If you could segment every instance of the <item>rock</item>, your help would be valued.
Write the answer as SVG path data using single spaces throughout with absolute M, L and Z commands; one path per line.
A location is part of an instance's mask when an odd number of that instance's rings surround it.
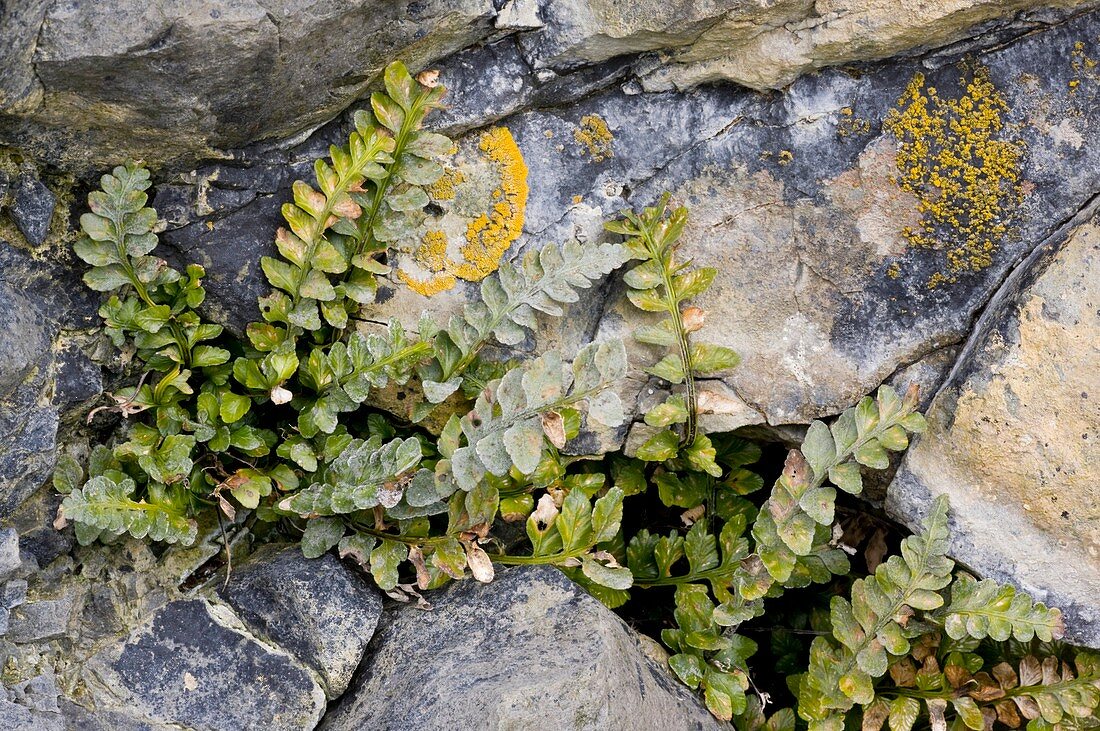
M 6 79 L 0 101 L 0 136 L 46 161 L 79 171 L 102 169 L 132 156 L 153 165 L 168 160 L 187 162 L 228 156 L 226 151 L 266 139 L 284 139 L 318 127 L 361 96 L 390 60 L 401 57 L 414 69 L 478 42 L 490 33 L 493 4 L 487 0 L 429 0 L 407 3 L 321 1 L 305 4 L 283 0 L 229 2 L 190 0 L 180 3 L 128 4 L 44 3 L 36 0 L 6 3 L 5 21 L 14 26 L 15 47 L 4 52 Z
M 1020 267 L 987 310 L 968 343 L 952 376 L 936 397 L 928 413 L 929 429 L 912 447 L 888 492 L 887 509 L 909 525 L 916 525 L 934 497 L 947 493 L 951 502 L 952 555 L 982 575 L 1012 583 L 1065 612 L 1069 639 L 1100 648 L 1100 513 L 1094 491 L 1100 476 L 1100 395 L 1096 378 L 1100 363 L 1100 215 L 1084 221 L 1066 237 L 1056 237 Z M 1085 212 L 1096 213 L 1095 201 Z
M 167 604 L 130 636 L 95 655 L 86 667 L 93 677 L 97 704 L 109 708 L 123 707 L 153 723 L 229 731 L 245 728 L 296 731 L 313 728 L 325 710 L 325 694 L 311 674 L 286 652 L 257 640 L 245 631 L 230 611 L 201 600 L 181 600 Z
M 675 50 L 668 61 L 643 75 L 642 86 L 651 92 L 690 88 L 703 84 L 726 80 L 756 89 L 780 89 L 809 71 L 853 62 L 879 60 L 919 48 L 940 47 L 962 39 L 975 37 L 998 26 L 994 21 L 1009 20 L 1027 10 L 1008 29 L 997 28 L 1000 32 L 1019 34 L 1057 22 L 1065 13 L 1054 13 L 1027 0 L 964 0 L 940 3 L 911 3 L 900 0 L 842 0 L 825 4 L 801 0 L 782 0 L 774 3 L 731 3 L 732 9 L 699 34 L 688 47 Z M 1063 0 L 1043 5 L 1064 9 L 1095 7 L 1096 3 L 1088 0 Z
M 4 581 L 18 570 L 21 565 L 18 534 L 14 528 L 6 528 L 0 531 L 0 582 Z
M 62 637 L 67 633 L 73 609 L 73 597 L 67 593 L 57 598 L 36 600 L 24 603 L 11 610 L 7 635 L 8 640 L 18 643 L 30 643 Z
M 381 613 L 381 598 L 361 577 L 330 554 L 312 560 L 306 559 L 298 546 L 272 546 L 264 547 L 251 556 L 245 565 L 234 569 L 227 586 L 218 581 L 218 594 L 232 606 L 252 631 L 277 644 L 320 674 L 330 699 L 337 697 L 345 691 L 374 631 Z
M 466 580 L 430 596 L 434 609 L 426 612 L 407 605 L 385 620 L 351 689 L 324 718 L 322 728 L 328 731 L 359 729 L 545 728 L 564 729 L 725 729 L 666 669 L 650 659 L 631 630 L 606 608 L 551 567 L 504 570 L 490 585 Z
M 17 227 L 27 242 L 34 246 L 39 246 L 45 242 L 56 203 L 56 196 L 34 175 L 24 174 L 20 176 L 14 192 L 14 201 L 9 211 Z

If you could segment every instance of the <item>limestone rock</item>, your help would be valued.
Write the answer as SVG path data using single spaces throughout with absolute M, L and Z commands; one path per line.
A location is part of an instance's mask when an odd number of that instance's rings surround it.
M 1096 3 L 1089 0 L 1061 0 L 1038 7 L 1029 0 L 953 0 L 946 2 L 914 3 L 903 0 L 832 0 L 824 3 L 807 0 L 781 0 L 777 2 L 739 2 L 695 38 L 689 46 L 672 52 L 670 59 L 643 75 L 642 85 L 649 91 L 691 88 L 701 84 L 727 80 L 755 89 L 780 89 L 807 72 L 853 62 L 878 60 L 916 49 L 938 47 L 978 35 L 1023 11 L 1033 11 L 1034 20 L 1026 12 L 1013 30 L 1016 34 L 1051 23 L 1049 8 L 1068 9 L 1095 7 Z
M 0 96 L 0 137 L 32 152 L 41 160 L 82 171 L 102 169 L 130 156 L 150 163 L 225 157 L 230 149 L 273 138 L 284 139 L 318 127 L 358 98 L 392 58 L 401 57 L 414 68 L 476 43 L 489 33 L 493 6 L 488 0 L 433 0 L 411 3 L 392 3 L 378 0 L 298 2 L 286 0 L 191 0 L 169 3 L 45 3 L 33 0 L 5 4 L 4 21 L 12 26 L 13 48 L 0 57 L 11 76 Z
M 230 611 L 201 600 L 183 600 L 169 603 L 124 640 L 104 649 L 90 660 L 86 668 L 94 677 L 96 704 L 107 708 L 120 707 L 155 724 L 228 731 L 244 728 L 296 731 L 313 728 L 325 710 L 325 693 L 312 675 L 285 651 L 263 643 L 245 631 Z
M 245 565 L 234 569 L 228 584 L 218 583 L 218 592 L 236 611 L 252 631 L 274 642 L 320 674 L 330 698 L 338 697 L 346 689 L 374 631 L 381 613 L 381 599 L 362 577 L 329 554 L 317 559 L 306 559 L 298 546 L 275 546 L 265 547 L 251 556 Z
M 549 728 L 560 729 L 719 729 L 728 727 L 714 719 L 694 696 L 648 656 L 627 625 L 552 567 L 534 567 L 505 570 L 489 585 L 466 580 L 430 596 L 434 609 L 426 612 L 407 605 L 385 620 L 351 689 L 325 717 L 322 728 L 331 731 L 359 729 Z
M 946 493 L 951 499 L 952 555 L 985 576 L 1012 582 L 1039 599 L 1065 610 L 1068 635 L 1075 641 L 1100 648 L 1100 512 L 1094 490 L 1100 475 L 1100 405 L 1097 376 L 1100 371 L 1100 216 L 1076 228 L 1064 243 L 1054 239 L 1017 272 L 980 323 L 951 378 L 934 400 L 928 414 L 929 430 L 913 445 L 888 493 L 887 508 L 895 517 L 915 526 L 935 496 Z

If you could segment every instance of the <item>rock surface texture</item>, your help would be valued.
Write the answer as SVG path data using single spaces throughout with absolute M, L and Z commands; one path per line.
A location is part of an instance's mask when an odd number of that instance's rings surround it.
M 955 371 L 928 411 L 930 428 L 910 450 L 888 494 L 888 508 L 897 516 L 914 521 L 937 494 L 948 493 L 954 512 L 953 547 L 956 557 L 983 574 L 1020 583 L 1035 595 L 1065 610 L 1072 639 L 1094 645 L 1100 643 L 1100 613 L 1095 594 L 1100 582 L 1100 509 L 1094 491 L 1100 476 L 1100 449 L 1097 445 L 1100 408 L 1096 395 L 1100 370 L 1100 219 L 1093 217 L 1038 251 L 1032 262 L 1007 284 L 1000 299 L 988 310 Z
M 503 571 L 491 585 L 465 581 L 433 596 L 431 612 L 409 606 L 384 621 L 352 688 L 327 716 L 321 727 L 327 731 L 478 728 L 509 729 L 541 728 L 568 729 L 726 729 L 648 653 L 635 634 L 592 597 L 550 566 Z
M 425 705 L 447 693 L 452 725 L 475 725 L 492 713 L 500 726 L 604 727 L 632 714 L 697 728 L 715 724 L 641 652 L 632 633 L 553 573 L 510 571 L 491 587 L 464 585 L 432 598 L 434 612 L 404 609 L 380 621 L 380 599 L 335 557 L 309 563 L 293 552 L 268 547 L 250 558 L 239 539 L 228 586 L 198 569 L 223 547 L 215 524 L 195 547 L 154 551 L 137 541 L 83 548 L 52 526 L 59 499 L 47 484 L 60 451 L 80 458 L 117 423 L 117 414 L 86 415 L 112 388 L 125 360 L 99 331 L 99 298 L 85 288 L 71 249 L 80 202 L 108 166 L 139 157 L 153 169 L 163 257 L 208 269 L 206 314 L 238 332 L 257 317 L 256 296 L 267 292 L 258 258 L 268 253 L 292 184 L 345 135 L 388 60 L 439 70 L 449 104 L 430 123 L 457 140 L 444 185 L 431 189 L 446 244 L 457 250 L 480 215 L 508 234 L 470 255 L 479 274 L 550 242 L 604 240 L 603 222 L 622 208 L 653 204 L 665 190 L 691 209 L 682 252 L 720 272 L 700 305 L 709 312 L 701 337 L 739 351 L 741 367 L 699 384 L 702 428 L 790 435 L 813 419 L 835 415 L 881 384 L 922 383 L 932 426 L 908 454 L 886 496 L 893 515 L 915 526 L 933 495 L 951 495 L 956 557 L 980 573 L 1013 582 L 1064 608 L 1071 637 L 1100 648 L 1100 537 L 1093 488 L 1100 476 L 1100 217 L 1100 3 L 1094 1 L 745 0 L 612 2 L 608 0 L 202 0 L 104 3 L 16 0 L 0 4 L 0 529 L 0 728 L 103 729 L 404 727 L 421 723 Z M 613 275 L 505 355 L 523 358 L 554 348 L 567 357 L 593 338 L 620 338 L 643 321 L 624 301 L 621 275 Z M 397 317 L 413 328 L 423 311 L 443 320 L 474 297 L 476 276 L 440 283 L 418 268 L 418 239 L 394 244 L 395 276 L 385 283 L 369 320 Z M 633 371 L 620 389 L 637 414 L 667 386 L 640 370 L 657 356 L 630 340 Z M 632 450 L 647 434 L 637 419 L 629 428 L 585 436 L 584 448 Z M 408 648 L 431 646 L 433 667 L 452 662 L 455 670 L 430 678 Z M 486 661 L 470 637 L 489 637 L 509 649 Z M 562 605 L 589 619 L 560 627 Z M 517 672 L 494 676 L 504 656 Z M 403 415 L 410 400 L 383 405 Z

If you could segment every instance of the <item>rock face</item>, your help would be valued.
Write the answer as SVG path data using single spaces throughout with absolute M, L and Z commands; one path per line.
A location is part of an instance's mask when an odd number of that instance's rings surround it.
M 339 697 L 347 687 L 374 631 L 382 609 L 379 595 L 359 576 L 352 573 L 330 554 L 314 560 L 305 559 L 297 546 L 286 547 L 268 546 L 252 555 L 249 563 L 233 572 L 227 585 L 219 585 L 219 593 L 254 632 L 281 646 L 318 673 L 330 698 Z
M 1094 217 L 1043 248 L 1007 285 L 983 318 L 950 380 L 936 397 L 928 414 L 930 430 L 911 448 L 888 494 L 888 509 L 913 524 L 935 496 L 946 492 L 951 501 L 954 556 L 984 575 L 1013 582 L 1065 611 L 1070 636 L 1077 641 L 1100 646 L 1100 614 L 1095 593 L 1100 583 L 1100 510 L 1094 494 L 1100 471 L 1100 400 L 1097 396 L 1100 368 L 1100 218 Z
M 0 20 L 7 47 L 0 57 L 6 76 L 0 84 L 0 135 L 35 151 L 37 158 L 75 170 L 100 170 L 129 155 L 151 162 L 226 157 L 228 150 L 264 140 L 286 138 L 321 125 L 362 94 L 394 54 L 420 65 L 476 43 L 489 33 L 492 3 L 487 0 L 433 0 L 411 3 L 390 3 L 383 0 L 295 2 L 283 0 L 195 0 L 155 4 L 81 3 L 24 0 L 5 4 Z
M 400 611 L 384 628 L 363 666 L 380 610 L 378 598 L 334 558 L 310 562 L 274 547 L 237 566 L 228 588 L 181 589 L 181 583 L 221 549 L 215 525 L 197 547 L 154 552 L 138 542 L 83 548 L 51 526 L 59 498 L 47 486 L 59 449 L 82 457 L 116 416 L 83 419 L 118 371 L 122 357 L 99 332 L 99 298 L 79 282 L 83 269 L 71 254 L 76 216 L 98 173 L 130 157 L 152 166 L 164 257 L 207 266 L 207 315 L 238 332 L 257 316 L 256 297 L 267 290 L 258 262 L 271 246 L 291 184 L 345 136 L 389 59 L 438 69 L 450 103 L 431 123 L 457 140 L 446 184 L 431 192 L 446 243 L 458 246 L 482 213 L 508 235 L 481 250 L 478 275 L 550 242 L 605 240 L 604 221 L 622 208 L 650 205 L 665 191 L 692 209 L 682 253 L 720 271 L 700 305 L 709 312 L 701 337 L 737 349 L 743 365 L 700 384 L 703 429 L 794 433 L 809 420 L 836 414 L 882 383 L 920 382 L 931 402 L 931 431 L 917 442 L 888 493 L 888 506 L 899 519 L 915 525 L 934 494 L 952 495 L 957 556 L 979 572 L 1015 582 L 1066 608 L 1070 635 L 1100 648 L 1100 542 L 1091 492 L 1100 462 L 1097 370 L 1097 197 L 1100 192 L 1100 12 L 1097 0 L 911 2 L 907 0 L 748 0 L 612 2 L 608 0 L 354 0 L 193 0 L 149 3 L 18 0 L 0 3 L 0 494 L 0 657 L 8 687 L 0 697 L 0 728 L 311 728 L 332 700 L 331 729 L 431 723 L 424 706 L 449 691 L 451 722 L 478 726 L 491 713 L 504 725 L 637 726 L 640 718 L 701 728 L 715 724 L 640 651 L 625 628 L 553 573 L 508 571 L 492 588 L 468 583 L 433 598 L 435 612 Z M 620 386 L 637 415 L 668 387 L 641 370 L 659 356 L 629 339 L 644 317 L 625 303 L 619 272 L 503 356 L 526 357 L 555 348 L 567 359 L 590 339 L 626 338 L 636 370 Z M 475 297 L 476 281 L 418 282 L 415 236 L 390 252 L 398 275 L 384 285 L 370 320 L 397 317 L 412 327 L 425 310 L 441 321 Z M 584 435 L 585 450 L 632 449 L 646 434 L 637 419 L 630 430 Z M 517 672 L 493 675 L 471 635 L 512 653 Z M 429 685 L 411 648 L 443 666 L 452 688 Z
M 327 731 L 474 728 L 512 729 L 537 728 L 572 729 L 724 729 L 702 705 L 644 650 L 635 636 L 618 618 L 552 567 L 508 569 L 487 586 L 466 580 L 433 596 L 431 612 L 408 607 L 385 621 L 354 684 L 340 704 L 328 713 L 321 727 Z
M 249 726 L 292 731 L 313 727 L 324 712 L 325 694 L 314 678 L 285 652 L 265 645 L 233 626 L 235 618 L 200 600 L 172 602 L 153 615 L 148 624 L 117 645 L 105 649 L 89 661 L 88 668 L 126 708 L 156 723 L 174 723 L 189 727 L 229 731 Z

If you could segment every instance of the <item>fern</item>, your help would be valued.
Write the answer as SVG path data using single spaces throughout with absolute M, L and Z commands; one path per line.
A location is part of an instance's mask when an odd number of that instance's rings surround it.
M 676 261 L 676 250 L 689 213 L 683 206 L 666 215 L 670 195 L 665 194 L 657 206 L 643 209 L 641 215 L 629 210 L 622 211 L 623 219 L 606 225 L 608 230 L 626 236 L 625 243 L 631 258 L 642 261 L 624 276 L 629 300 L 642 311 L 662 313 L 666 316 L 657 324 L 636 329 L 633 336 L 641 342 L 674 349 L 646 371 L 673 384 L 684 384 L 684 396 L 668 400 L 664 409 L 655 409 L 646 418 L 650 426 L 665 427 L 675 424 L 684 424 L 683 434 L 679 436 L 669 430 L 659 432 L 638 450 L 638 457 L 650 461 L 661 461 L 672 458 L 680 447 L 700 449 L 696 444 L 697 398 L 695 384 L 695 376 L 716 374 L 734 368 L 741 359 L 732 349 L 707 343 L 690 341 L 689 334 L 702 327 L 706 314 L 698 308 L 682 309 L 683 304 L 708 289 L 718 271 L 712 267 L 691 268 L 691 262 Z
M 555 352 L 549 352 L 521 367 L 511 370 L 498 382 L 477 398 L 473 410 L 459 421 L 467 444 L 455 450 L 450 459 L 450 467 L 456 483 L 462 490 L 470 491 L 488 475 L 505 476 L 514 466 L 521 474 L 529 475 L 534 472 L 542 460 L 549 438 L 564 446 L 563 411 L 587 401 L 587 417 L 609 426 L 619 426 L 626 417 L 618 397 L 609 387 L 626 375 L 625 349 L 621 341 L 587 345 L 579 351 L 569 371 L 564 368 L 560 356 Z
M 610 244 L 586 246 L 574 241 L 560 246 L 547 245 L 538 251 L 528 251 L 519 267 L 503 262 L 495 275 L 483 279 L 480 285 L 481 301 L 466 305 L 462 316 L 453 315 L 445 329 L 422 327 L 422 337 L 434 336 L 434 358 L 420 373 L 427 402 L 415 415 L 420 418 L 459 389 L 482 348 L 493 339 L 504 345 L 515 345 L 523 341 L 528 330 L 536 328 L 536 311 L 555 316 L 563 315 L 562 305 L 578 301 L 580 289 L 587 289 L 623 263 L 625 251 L 621 246 Z
M 1062 615 L 991 581 L 979 582 L 963 574 L 953 581 L 953 562 L 948 558 L 947 501 L 943 495 L 936 500 L 920 534 L 902 542 L 902 556 L 894 556 L 878 567 L 874 576 L 854 582 L 850 601 L 837 596 L 831 602 L 831 637 L 817 637 L 811 646 L 810 665 L 799 686 L 799 714 L 815 729 L 842 729 L 847 712 L 858 704 L 863 708 L 864 728 L 877 729 L 888 720 L 893 731 L 912 728 L 924 706 L 934 728 L 946 728 L 945 714 L 949 707 L 966 727 L 980 731 L 997 718 L 1016 728 L 1019 718 L 1004 705 L 983 710 L 983 705 L 1011 697 L 1028 719 L 1042 718 L 1049 723 L 1058 723 L 1063 716 L 1088 717 L 1100 698 L 1095 665 L 1083 654 L 1084 680 L 1075 678 L 1066 665 L 1059 674 L 1057 659 L 1044 660 L 1044 673 L 1028 672 L 1019 682 L 1007 664 L 999 664 L 990 673 L 979 673 L 984 660 L 972 652 L 981 639 L 996 637 L 1003 640 L 1015 634 L 1019 640 L 1058 638 L 1062 632 Z M 947 648 L 946 658 L 935 658 L 927 648 L 938 644 Z M 940 639 L 941 627 L 949 626 L 950 645 Z M 876 685 L 888 672 L 896 685 Z M 921 665 L 920 670 L 906 658 L 911 654 Z M 951 603 L 945 602 L 944 593 L 950 585 Z M 1034 659 L 1025 661 L 1029 669 L 1039 665 Z M 1042 697 L 1045 710 L 1034 699 Z
M 966 637 L 981 639 L 988 637 L 997 641 L 1006 641 L 1010 637 L 1024 643 L 1036 637 L 1047 642 L 1064 631 L 1059 611 L 1036 602 L 1027 594 L 1019 592 L 1012 586 L 999 584 L 992 580 L 977 580 L 965 574 L 960 574 L 951 586 L 951 600 L 937 617 L 950 637 L 957 640 Z
M 402 64 L 394 62 L 383 73 L 387 93 L 377 92 L 371 95 L 372 114 L 363 109 L 354 114 L 354 129 L 347 145 L 330 147 L 330 163 L 319 159 L 315 165 L 316 188 L 300 180 L 293 185 L 294 202 L 283 205 L 282 213 L 290 229 L 280 229 L 275 241 L 283 260 L 264 256 L 260 263 L 270 283 L 278 290 L 262 300 L 261 307 L 266 321 L 308 330 L 319 330 L 324 322 L 341 331 L 358 306 L 372 302 L 377 288 L 376 275 L 388 273 L 389 268 L 373 257 L 410 225 L 409 212 L 422 210 L 429 202 L 423 187 L 436 181 L 444 171 L 435 158 L 448 152 L 452 142 L 444 136 L 419 130 L 427 113 L 439 106 L 444 89 L 416 83 Z M 335 285 L 328 275 L 336 275 Z
M 89 543 L 102 535 L 117 536 L 128 533 L 136 538 L 143 538 L 170 543 L 182 542 L 186 545 L 194 542 L 197 534 L 197 522 L 187 517 L 185 508 L 159 494 L 154 502 L 134 498 L 138 487 L 132 478 L 116 472 L 93 477 L 80 488 L 74 489 L 61 501 L 60 516 L 85 526 L 80 537 L 83 544 Z M 164 488 L 154 489 L 154 493 L 162 492 Z
M 903 400 L 889 386 L 879 388 L 876 400 L 865 396 L 857 406 L 842 413 L 830 428 L 818 420 L 812 423 L 800 450 L 790 453 L 783 473 L 765 504 L 753 528 L 760 556 L 773 578 L 780 582 L 788 581 L 799 557 L 809 555 L 815 547 L 830 538 L 828 528 L 834 520 L 836 490 L 828 482 L 851 495 L 862 492 L 860 465 L 882 470 L 889 465 L 888 451 L 900 451 L 908 446 L 907 431 L 920 432 L 925 428 L 924 418 L 915 411 L 919 396 L 916 388 L 910 388 Z
M 401 499 L 403 481 L 407 480 L 421 459 L 421 444 L 416 438 L 395 439 L 384 445 L 380 437 L 375 436 L 367 440 L 353 440 L 325 470 L 321 480 L 280 502 L 279 508 L 307 517 L 337 515 L 378 507 L 392 507 Z

